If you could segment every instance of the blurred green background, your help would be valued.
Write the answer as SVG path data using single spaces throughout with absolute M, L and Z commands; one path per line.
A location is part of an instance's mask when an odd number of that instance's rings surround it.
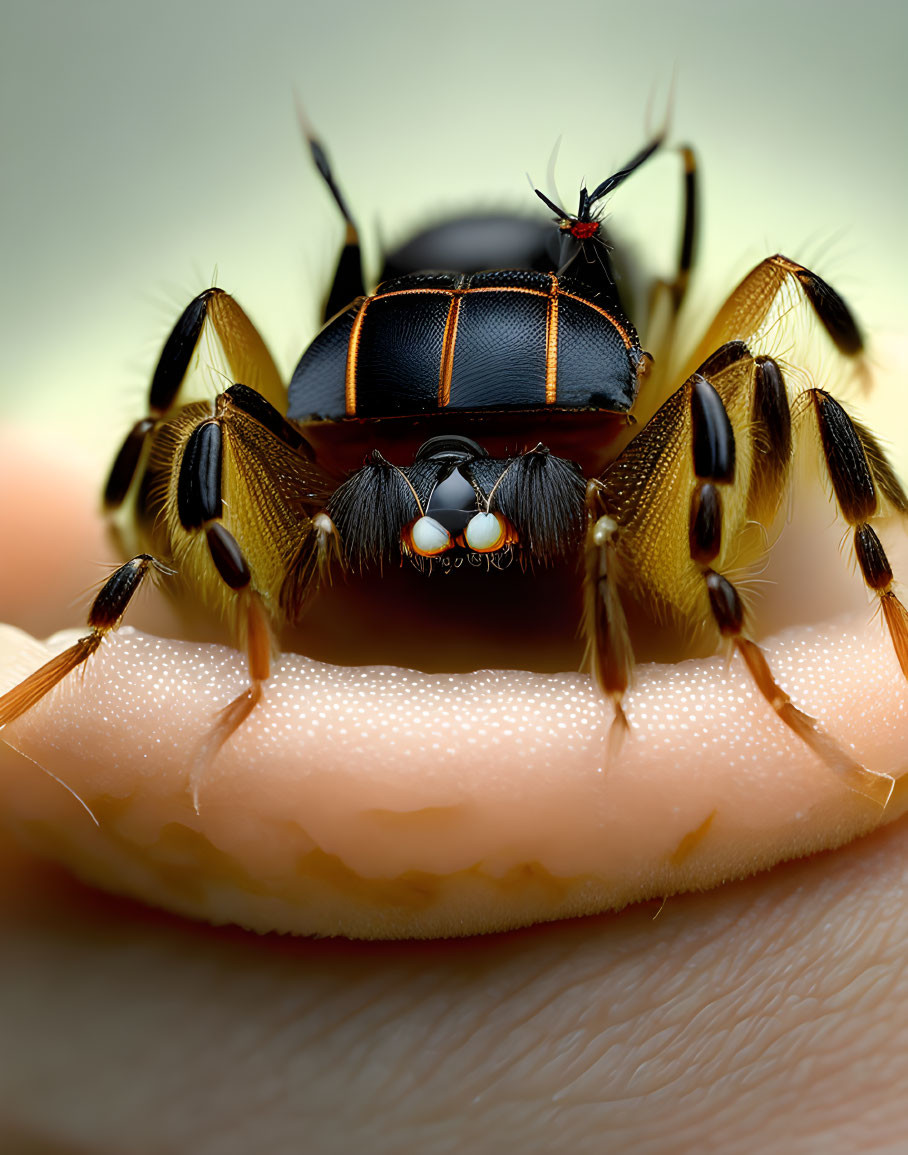
M 343 229 L 301 146 L 294 108 L 296 90 L 329 148 L 375 261 L 381 237 L 391 242 L 443 210 L 478 205 L 520 208 L 534 203 L 524 173 L 543 184 L 552 143 L 562 134 L 558 186 L 572 203 L 581 176 L 596 182 L 628 158 L 644 140 L 648 102 L 657 121 L 674 81 L 673 140 L 695 143 L 703 170 L 703 217 L 698 294 L 704 312 L 750 263 L 777 249 L 810 263 L 842 289 L 874 333 L 904 330 L 908 303 L 905 112 L 908 9 L 898 4 L 780 3 L 634 2 L 386 2 L 126 3 L 6 2 L 0 15 L 0 84 L 2 116 L 2 361 L 0 405 L 4 418 L 48 423 L 107 461 L 124 429 L 144 411 L 148 375 L 167 329 L 188 299 L 213 279 L 238 296 L 265 336 L 286 373 L 315 330 L 317 300 Z M 677 158 L 660 156 L 612 199 L 610 210 L 626 232 L 648 245 L 657 268 L 669 270 L 675 241 L 679 181 Z M 893 442 L 900 433 L 890 420 L 881 430 Z

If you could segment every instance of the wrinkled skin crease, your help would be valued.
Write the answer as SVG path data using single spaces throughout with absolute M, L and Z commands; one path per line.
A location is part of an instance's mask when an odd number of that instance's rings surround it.
M 847 846 L 708 893 L 648 902 L 623 912 L 462 942 L 377 944 L 250 937 L 239 931 L 206 929 L 87 889 L 7 842 L 3 854 L 5 1078 L 0 1121 L 10 1142 L 43 1141 L 62 1151 L 248 1150 L 255 1137 L 305 1134 L 312 1149 L 333 1149 L 342 1117 L 343 1149 L 446 1151 L 453 1132 L 468 1150 L 505 1150 L 752 1150 L 753 1135 L 787 1150 L 883 1149 L 904 1132 L 902 1098 L 890 1092 L 905 1079 L 903 951 L 908 933 L 900 821 Z M 3 574 L 2 616 L 41 635 L 73 621 L 72 592 L 93 584 L 106 546 L 86 513 L 90 484 L 17 439 L 3 459 L 30 504 L 6 509 L 5 541 L 22 541 L 22 562 Z M 875 645 L 841 664 L 836 642 L 872 618 L 858 580 L 810 545 L 807 550 L 823 575 L 822 588 L 798 587 L 814 618 L 847 604 L 858 617 L 820 632 L 836 677 L 829 698 L 865 762 L 896 774 L 904 739 L 904 694 L 893 665 L 885 675 L 902 707 L 881 717 L 859 691 L 887 652 Z M 759 745 L 766 718 L 754 730 L 757 753 L 782 791 L 803 773 L 822 795 L 825 773 L 776 740 Z M 853 833 L 855 813 L 868 828 L 880 818 L 841 789 L 830 795 L 830 825 Z M 703 753 L 675 762 L 670 779 L 679 801 L 703 786 L 690 776 Z M 165 607 L 150 597 L 129 619 L 144 628 L 174 629 Z M 790 625 L 796 587 L 764 608 L 777 625 Z M 3 777 L 41 771 L 4 750 Z M 665 687 L 659 669 L 647 673 L 650 701 L 658 705 Z M 775 579 L 804 574 L 801 558 L 779 561 Z M 469 748 L 473 768 L 488 759 L 491 782 L 499 756 Z M 233 781 L 240 807 L 254 798 L 256 784 Z M 643 808 L 624 816 L 644 833 L 654 817 Z M 646 750 L 659 735 L 638 725 L 633 744 Z M 51 747 L 55 718 L 50 712 L 39 740 Z M 822 535 L 835 558 L 840 529 Z M 173 1054 L 181 1055 L 182 1074 L 173 1081 Z M 50 781 L 43 799 L 63 791 Z

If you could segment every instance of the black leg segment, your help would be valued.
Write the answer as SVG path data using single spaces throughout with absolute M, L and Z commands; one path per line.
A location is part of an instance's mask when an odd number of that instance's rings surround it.
M 148 437 L 156 425 L 156 418 L 150 417 L 143 419 L 136 423 L 125 439 L 113 463 L 104 489 L 103 500 L 106 510 L 113 510 L 119 507 L 125 499 L 136 475 L 145 445 Z
M 755 357 L 754 368 L 750 434 L 753 442 L 753 461 L 747 507 L 749 516 L 767 526 L 773 518 L 786 483 L 792 457 L 792 420 L 787 387 L 778 364 L 771 357 Z
M 679 310 L 688 286 L 696 249 L 698 199 L 695 155 L 690 147 L 683 145 L 680 149 L 684 168 L 683 217 L 676 279 L 671 287 L 674 312 Z
M 730 483 L 734 480 L 735 468 L 735 443 L 733 431 L 723 403 L 716 390 L 705 377 L 698 374 L 690 380 L 691 392 L 690 399 L 692 423 L 692 441 L 694 472 L 698 478 Z
M 697 564 L 708 565 L 718 556 L 721 549 L 722 530 L 721 503 L 718 488 L 710 482 L 704 482 L 697 487 L 691 502 L 689 534 L 690 556 Z
M 220 576 L 231 589 L 237 590 L 242 589 L 249 585 L 251 578 L 249 567 L 236 540 L 222 524 L 215 522 L 206 528 L 206 539 L 213 562 Z
M 190 435 L 184 449 L 180 465 L 177 489 L 177 507 L 181 523 L 186 530 L 201 528 L 204 523 L 220 518 L 222 514 L 221 479 L 222 469 L 222 436 L 220 424 L 216 419 L 199 424 Z
M 274 436 L 309 460 L 314 460 L 315 453 L 308 441 L 282 416 L 280 412 L 255 390 L 243 384 L 237 383 L 228 388 L 218 399 L 219 412 L 223 411 L 228 404 L 244 413 L 270 432 Z
M 303 121 L 309 148 L 314 164 L 325 183 L 346 224 L 345 237 L 328 296 L 323 309 L 323 320 L 327 321 L 349 305 L 358 297 L 365 295 L 360 242 L 356 225 L 332 171 L 327 154 L 321 143 L 309 130 Z
M 823 452 L 835 495 L 843 516 L 854 529 L 854 548 L 865 584 L 879 596 L 881 607 L 902 672 L 908 679 L 908 612 L 892 589 L 893 573 L 881 542 L 868 522 L 880 509 L 879 493 L 902 512 L 906 498 L 880 447 L 862 427 L 852 420 L 842 406 L 823 390 L 813 389 L 808 394 L 818 425 Z
M 189 365 L 204 324 L 210 299 L 223 290 L 212 288 L 204 291 L 192 300 L 184 310 L 166 341 L 152 378 L 149 403 L 152 414 L 160 416 L 165 413 L 174 402 Z
M 793 262 L 787 264 L 797 278 L 809 302 L 835 345 L 844 355 L 854 356 L 864 349 L 864 340 L 854 316 L 844 300 L 830 285 L 808 269 Z

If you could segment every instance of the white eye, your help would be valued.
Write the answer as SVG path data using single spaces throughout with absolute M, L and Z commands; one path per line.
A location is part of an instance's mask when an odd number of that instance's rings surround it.
M 501 548 L 505 541 L 506 535 L 506 527 L 504 521 L 499 515 L 492 513 L 478 513 L 471 518 L 464 531 L 464 538 L 468 546 L 476 552 L 491 552 Z
M 452 547 L 453 540 L 448 532 L 441 524 L 431 517 L 423 516 L 414 523 L 410 530 L 410 541 L 415 552 L 420 555 L 431 557 L 443 552 Z

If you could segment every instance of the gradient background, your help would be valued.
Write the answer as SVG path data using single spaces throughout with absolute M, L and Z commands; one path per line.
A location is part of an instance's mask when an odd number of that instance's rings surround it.
M 97 454 L 100 477 L 122 433 L 145 409 L 144 392 L 160 343 L 189 296 L 216 280 L 241 299 L 287 374 L 316 328 L 315 306 L 343 229 L 300 144 L 292 93 L 298 90 L 329 149 L 375 262 L 380 235 L 392 242 L 437 212 L 472 205 L 525 207 L 533 203 L 524 173 L 543 185 L 552 142 L 563 133 L 558 186 L 572 203 L 580 176 L 596 182 L 628 158 L 644 140 L 647 101 L 659 117 L 676 72 L 672 139 L 696 144 L 702 166 L 703 208 L 698 290 L 704 316 L 747 265 L 777 249 L 813 265 L 844 292 L 874 334 L 904 329 L 908 312 L 908 229 L 905 212 L 908 7 L 898 4 L 634 2 L 352 2 L 179 3 L 5 2 L 0 13 L 2 332 L 0 414 L 71 431 L 74 449 Z M 668 155 L 656 159 L 614 197 L 609 208 L 624 230 L 648 245 L 657 268 L 670 270 L 679 200 L 678 160 Z M 904 414 L 887 403 L 869 418 L 891 443 L 900 441 Z M 898 445 L 894 457 L 905 471 L 908 458 Z

